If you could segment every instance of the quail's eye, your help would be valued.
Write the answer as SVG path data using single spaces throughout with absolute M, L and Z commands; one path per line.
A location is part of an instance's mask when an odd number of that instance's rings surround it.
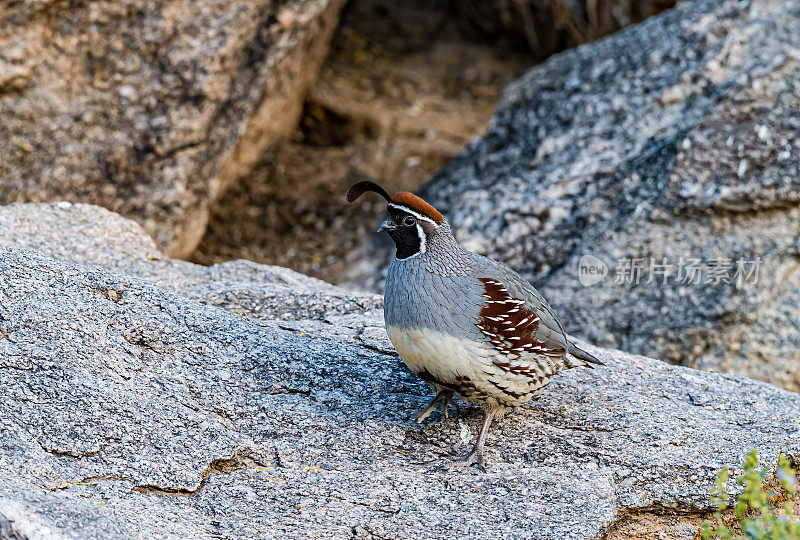
M 403 220 L 403 225 L 408 226 L 412 226 L 416 224 L 416 218 L 412 216 L 406 216 Z

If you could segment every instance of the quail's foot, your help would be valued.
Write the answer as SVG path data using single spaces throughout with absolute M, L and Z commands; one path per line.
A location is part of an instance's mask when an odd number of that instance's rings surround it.
M 487 433 L 493 417 L 491 413 L 487 413 L 485 417 L 483 425 L 471 451 L 464 456 L 448 463 L 445 463 L 434 468 L 431 472 L 433 472 L 461 467 L 467 467 L 475 465 L 483 472 L 486 472 L 484 455 L 483 454 L 483 449 Z
M 463 467 L 468 467 L 474 465 L 482 472 L 486 472 L 485 461 L 483 453 L 483 448 L 476 445 L 469 453 L 456 460 L 451 464 L 450 468 Z
M 486 472 L 484 455 L 483 454 L 483 448 L 475 445 L 470 452 L 463 456 L 440 464 L 432 468 L 429 472 L 432 473 L 454 469 L 456 468 L 467 467 L 474 465 L 482 472 Z

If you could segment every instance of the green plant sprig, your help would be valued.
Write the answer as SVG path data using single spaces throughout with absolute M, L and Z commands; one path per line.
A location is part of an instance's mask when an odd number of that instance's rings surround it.
M 705 540 L 800 540 L 800 518 L 792 502 L 798 490 L 798 484 L 794 470 L 784 454 L 780 454 L 776 471 L 778 485 L 774 490 L 769 487 L 767 480 L 770 471 L 770 467 L 760 467 L 756 450 L 751 450 L 744 459 L 743 472 L 736 480 L 743 488 L 731 512 L 728 505 L 730 498 L 726 485 L 730 477 L 730 470 L 726 466 L 718 472 L 715 486 L 712 490 L 712 503 L 716 505 L 713 522 L 709 520 L 704 521 L 700 537 Z

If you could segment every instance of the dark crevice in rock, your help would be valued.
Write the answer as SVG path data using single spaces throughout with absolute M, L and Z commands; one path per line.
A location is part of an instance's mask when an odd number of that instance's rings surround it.
M 299 126 L 300 143 L 308 146 L 325 148 L 338 147 L 343 147 L 356 141 L 360 138 L 367 138 L 372 139 L 378 136 L 379 129 L 374 120 L 367 118 L 362 120 L 350 115 L 343 114 L 323 105 L 313 104 L 306 102 Z
M 70 484 L 77 485 L 96 485 L 98 480 L 103 480 L 125 482 L 134 483 L 131 479 L 124 477 L 108 475 L 91 475 L 93 476 L 86 477 L 77 482 L 69 482 Z
M 613 429 L 606 428 L 598 426 L 565 425 L 559 424 L 547 424 L 546 422 L 542 422 L 551 427 L 564 430 L 571 431 L 590 433 L 607 433 L 613 431 Z
M 168 159 L 174 157 L 179 153 L 183 151 L 203 145 L 203 141 L 199 141 L 195 142 L 187 142 L 187 143 L 168 148 L 153 147 L 153 152 L 155 155 L 155 161 Z
M 232 186 L 213 206 L 205 237 L 191 259 L 204 264 L 239 258 L 287 266 L 336 282 L 348 281 L 362 249 L 367 248 L 382 208 L 367 201 L 353 207 L 343 206 L 342 195 L 355 176 L 383 181 L 391 192 L 414 190 L 432 173 L 458 154 L 461 148 L 485 128 L 502 87 L 534 62 L 530 54 L 511 51 L 505 46 L 463 35 L 450 2 L 416 2 L 406 5 L 384 0 L 350 0 L 331 46 L 332 51 L 305 99 L 300 118 L 289 140 L 268 147 L 250 173 Z
M 27 367 L 23 367 L 6 364 L 4 363 L 5 364 L 0 364 L 0 369 L 6 369 L 22 371 L 35 371 L 36 367 L 35 366 Z M 0 336 L 0 339 L 2 339 L 2 336 Z
M 264 390 L 265 393 L 269 395 L 297 395 L 310 396 L 313 392 L 309 389 L 286 388 L 284 387 L 274 387 L 274 386 Z
M 49 448 L 42 445 L 42 449 L 47 452 L 54 455 L 61 456 L 65 456 L 75 458 L 82 458 L 91 457 L 99 454 L 102 450 L 102 449 L 86 452 L 77 452 L 73 450 L 65 450 L 54 448 Z
M 361 506 L 370 509 L 370 510 L 386 514 L 398 514 L 401 510 L 401 508 L 393 509 L 382 508 L 374 506 L 373 504 L 359 501 L 356 501 L 330 494 L 327 497 L 345 502 L 349 504 Z
M 55 448 L 51 448 L 46 446 L 39 441 L 39 438 L 34 436 L 28 431 L 28 434 L 33 441 L 46 452 L 55 455 L 81 459 L 82 458 L 91 457 L 99 454 L 102 450 L 102 447 L 95 450 L 84 452 L 80 452 L 73 450 L 66 450 Z M 106 440 L 110 440 L 110 438 L 106 438 Z
M 131 335 L 124 333 L 120 334 L 123 339 L 129 343 L 142 349 L 158 355 L 163 354 L 164 351 L 162 346 L 156 342 L 152 337 L 144 334 L 141 330 Z
M 367 350 L 388 356 L 399 358 L 399 354 L 395 350 L 387 349 L 373 345 L 367 343 L 359 339 L 360 347 Z
M 149 493 L 167 495 L 179 495 L 190 496 L 195 495 L 200 492 L 207 483 L 210 476 L 215 473 L 230 473 L 248 466 L 247 463 L 252 460 L 242 457 L 237 453 L 234 457 L 228 458 L 220 458 L 212 460 L 202 473 L 199 484 L 193 488 L 172 488 L 160 486 L 152 484 L 138 484 L 130 478 L 118 476 L 99 475 L 95 475 L 83 478 L 78 482 L 72 484 L 90 484 L 98 480 L 103 480 L 125 482 L 133 484 L 133 490 L 144 493 Z

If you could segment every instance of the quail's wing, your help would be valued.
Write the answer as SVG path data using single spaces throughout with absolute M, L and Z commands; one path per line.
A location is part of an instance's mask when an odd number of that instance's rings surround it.
M 496 277 L 478 278 L 484 289 L 482 296 L 483 301 L 478 323 L 478 327 L 495 348 L 505 353 L 521 355 L 534 354 L 561 358 L 567 353 L 567 340 L 559 322 L 546 302 L 537 291 L 520 276 L 509 269 L 502 267 L 502 271 L 495 273 Z

